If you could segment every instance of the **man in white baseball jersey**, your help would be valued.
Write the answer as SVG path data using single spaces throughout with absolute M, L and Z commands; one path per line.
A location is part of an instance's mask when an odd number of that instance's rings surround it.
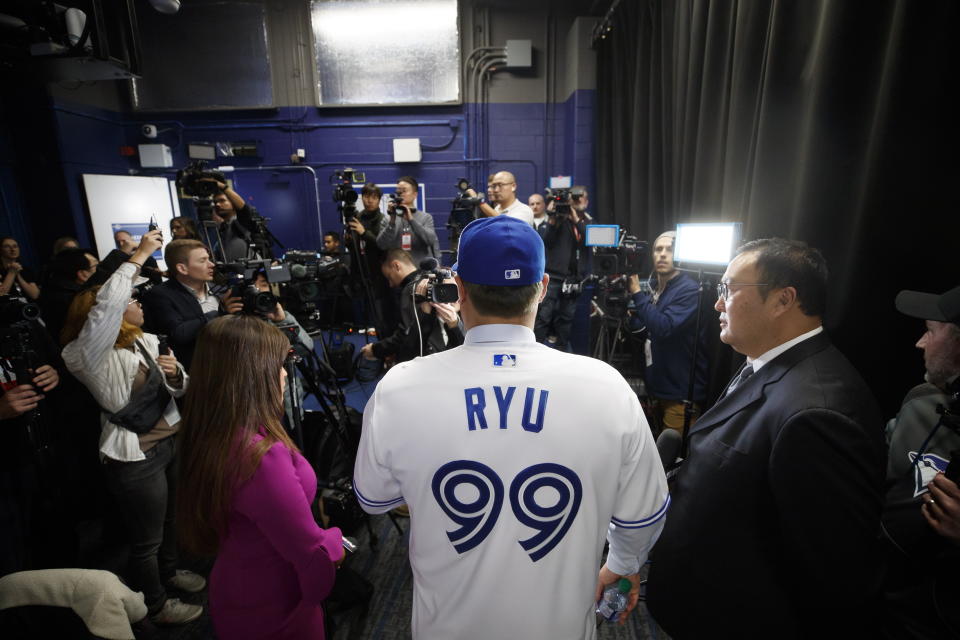
M 619 373 L 601 361 L 556 351 L 536 342 L 532 331 L 537 305 L 546 287 L 543 242 L 532 226 L 506 215 L 472 221 L 460 237 L 457 273 L 466 338 L 464 346 L 395 366 L 381 381 L 366 408 L 354 479 L 356 494 L 366 511 L 379 514 L 406 502 L 411 512 L 410 559 L 414 576 L 412 629 L 415 638 L 522 638 L 579 639 L 595 637 L 594 607 L 602 587 L 637 573 L 662 528 L 669 499 L 663 470 L 638 400 Z M 605 534 L 611 550 L 597 578 Z

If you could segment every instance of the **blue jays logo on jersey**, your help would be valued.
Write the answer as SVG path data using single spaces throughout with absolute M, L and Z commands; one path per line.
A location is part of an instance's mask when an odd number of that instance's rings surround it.
M 913 496 L 915 497 L 927 492 L 927 485 L 935 476 L 939 472 L 945 471 L 949 461 L 935 454 L 930 453 L 926 453 L 920 456 L 920 461 L 916 460 L 917 456 L 917 452 L 909 452 L 908 456 L 914 466 L 914 477 L 915 483 Z
M 512 368 L 517 366 L 517 359 L 515 354 L 493 354 L 493 367 Z

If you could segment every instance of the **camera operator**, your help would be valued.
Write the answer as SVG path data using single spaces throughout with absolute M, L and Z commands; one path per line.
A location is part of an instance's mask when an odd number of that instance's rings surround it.
M 488 203 L 481 203 L 478 208 L 485 217 L 492 217 L 500 215 L 517 218 L 534 226 L 534 215 L 531 208 L 516 198 L 517 185 L 515 177 L 511 172 L 501 171 L 493 175 L 492 181 L 488 183 L 488 194 L 492 195 L 491 202 L 496 206 L 492 206 Z M 470 188 L 466 193 L 472 197 L 477 197 L 476 192 Z
M 562 204 L 558 207 L 548 207 L 548 220 L 537 229 L 544 242 L 546 253 L 546 272 L 550 277 L 546 294 L 538 309 L 535 326 L 537 340 L 553 347 L 566 350 L 581 287 L 581 260 L 584 250 L 585 224 L 574 206 Z
M 420 356 L 438 352 L 458 346 L 463 343 L 463 334 L 458 313 L 459 309 L 456 303 L 435 303 L 427 301 L 421 302 L 415 298 L 423 296 L 428 284 L 421 271 L 415 266 L 409 253 L 401 249 L 388 250 L 382 266 L 383 273 L 390 285 L 401 289 L 400 303 L 401 313 L 400 323 L 394 333 L 379 342 L 365 344 L 360 353 L 369 360 L 382 359 L 388 356 L 394 356 L 397 362 L 404 362 Z
M 377 238 L 383 226 L 383 215 L 380 209 L 382 190 L 372 182 L 368 182 L 362 187 L 361 196 L 363 208 L 356 216 L 348 220 L 345 232 L 345 243 L 357 262 L 351 273 L 352 280 L 351 285 L 354 297 L 362 299 L 365 308 L 370 302 L 364 296 L 364 285 L 369 286 L 373 304 L 377 306 L 376 313 L 368 309 L 365 319 L 367 326 L 375 326 L 374 318 L 378 317 L 383 322 L 385 330 L 396 327 L 397 321 L 389 319 L 398 315 L 392 296 L 388 295 L 389 285 L 381 270 L 385 252 L 377 245 Z
M 668 427 L 682 432 L 684 420 L 684 400 L 688 395 L 690 370 L 693 355 L 697 312 L 699 308 L 698 285 L 692 277 L 676 269 L 673 260 L 675 231 L 666 231 L 654 241 L 652 253 L 653 263 L 649 292 L 641 291 L 639 278 L 635 273 L 628 279 L 628 290 L 633 297 L 634 311 L 632 322 L 635 328 L 646 327 L 649 341 L 646 347 L 645 385 L 661 428 Z M 694 385 L 694 416 L 698 415 L 706 396 L 707 352 L 705 345 L 705 325 L 702 325 Z
M 170 345 L 180 362 L 189 370 L 197 337 L 206 322 L 222 315 L 239 312 L 243 307 L 242 299 L 229 291 L 218 298 L 211 293 L 209 283 L 213 280 L 214 265 L 204 244 L 194 240 L 174 240 L 166 246 L 164 254 L 170 279 L 152 288 L 144 298 L 144 312 L 148 329 L 153 333 L 167 335 Z
M 249 220 L 255 213 L 255 209 L 247 204 L 243 198 L 233 190 L 221 172 L 213 171 L 209 172 L 217 177 L 204 178 L 204 180 L 216 182 L 219 191 L 213 200 L 214 207 L 212 219 L 219 224 L 220 234 L 225 261 L 231 262 L 248 257 L 249 247 L 252 240 L 252 230 L 247 228 L 242 224 L 240 220 Z
M 10 236 L 0 238 L 0 295 L 11 295 L 24 298 L 26 300 L 36 300 L 40 294 L 40 288 L 36 283 L 36 279 L 31 270 L 22 266 L 20 262 L 20 250 L 18 241 Z
M 50 474 L 58 470 L 49 468 L 50 441 L 46 422 L 48 411 L 47 394 L 56 388 L 60 382 L 59 372 L 51 363 L 58 362 L 58 350 L 40 324 L 34 320 L 21 319 L 24 302 L 19 299 L 6 296 L 0 298 L 0 431 L 3 435 L 4 444 L 0 453 L 0 530 L 3 534 L 3 542 L 0 546 L 0 576 L 19 571 L 57 566 L 69 560 L 49 556 L 65 552 L 71 545 L 64 539 L 62 507 L 46 489 L 58 483 Z M 23 369 L 20 350 L 24 347 L 31 348 L 42 365 Z M 48 503 L 54 508 L 44 509 Z
M 414 205 L 416 200 L 419 187 L 418 183 L 412 176 L 403 176 L 398 181 L 395 195 L 388 207 L 388 219 L 382 228 L 376 242 L 381 250 L 401 249 L 409 252 L 416 265 L 426 257 L 440 258 L 440 248 L 432 216 L 424 211 L 418 211 Z
M 923 351 L 925 383 L 912 388 L 906 395 L 896 417 L 888 423 L 889 452 L 887 470 L 887 491 L 883 514 L 884 533 L 890 543 L 887 548 L 888 569 L 885 576 L 882 601 L 879 610 L 883 613 L 878 638 L 948 638 L 960 630 L 960 613 L 956 605 L 960 592 L 957 577 L 960 570 L 960 490 L 954 471 L 960 460 L 960 407 L 955 394 L 960 390 L 960 289 L 960 285 L 941 295 L 902 290 L 896 299 L 896 308 L 903 314 L 926 321 L 915 347 Z

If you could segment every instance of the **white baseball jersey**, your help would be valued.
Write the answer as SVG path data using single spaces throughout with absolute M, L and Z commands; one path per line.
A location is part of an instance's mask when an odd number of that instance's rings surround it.
M 534 214 L 527 204 L 523 203 L 519 199 L 515 199 L 513 203 L 508 207 L 504 208 L 497 204 L 495 210 L 498 214 L 519 219 L 533 226 L 534 224 Z
M 518 325 L 481 325 L 470 330 L 462 347 L 397 365 L 382 379 L 365 410 L 362 436 L 355 469 L 354 488 L 363 507 L 371 513 L 382 513 L 405 502 L 411 511 L 410 559 L 414 577 L 412 629 L 415 638 L 521 638 L 579 639 L 595 637 L 594 593 L 605 534 L 610 530 L 609 568 L 618 573 L 636 573 L 661 530 L 669 500 L 663 469 L 639 402 L 619 373 L 599 360 L 563 353 L 535 342 L 533 331 Z

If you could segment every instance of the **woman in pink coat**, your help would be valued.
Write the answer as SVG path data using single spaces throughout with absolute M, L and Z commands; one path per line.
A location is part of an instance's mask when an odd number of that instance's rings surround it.
M 321 529 L 314 519 L 310 508 L 316 493 L 316 477 L 310 465 L 298 451 L 280 423 L 286 373 L 282 366 L 290 344 L 279 330 L 255 316 L 223 316 L 209 323 L 200 334 L 191 370 L 191 391 L 187 395 L 181 438 L 178 526 L 185 547 L 200 554 L 218 553 L 210 579 L 209 609 L 219 640 L 266 638 L 277 639 L 324 638 L 322 604 L 334 584 L 336 567 L 344 556 L 340 529 Z

